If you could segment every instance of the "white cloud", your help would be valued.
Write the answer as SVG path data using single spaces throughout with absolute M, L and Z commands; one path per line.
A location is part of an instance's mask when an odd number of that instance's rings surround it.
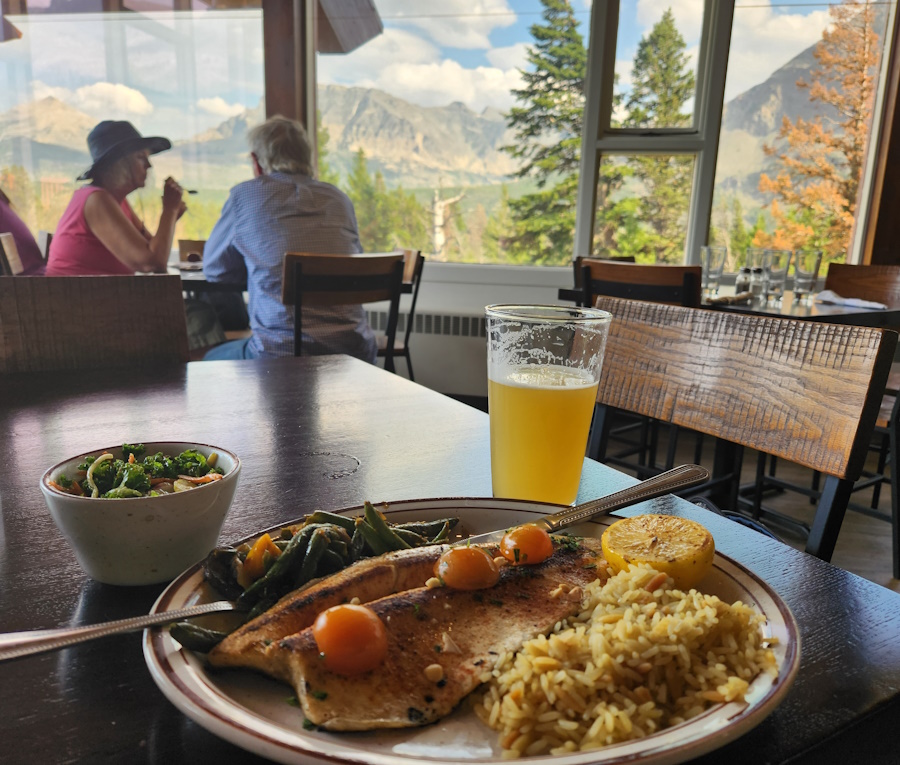
M 67 88 L 50 86 L 36 80 L 32 85 L 35 99 L 52 96 L 92 116 L 107 119 L 128 119 L 150 115 L 154 109 L 153 104 L 140 92 L 123 84 L 113 83 L 103 81 L 80 87 L 73 91 Z
M 235 116 L 244 112 L 246 108 L 241 104 L 229 104 L 222 98 L 217 96 L 212 98 L 202 98 L 197 101 L 198 108 L 209 114 L 226 119 Z
M 513 48 L 505 49 L 508 67 L 494 66 L 464 67 L 456 61 L 442 57 L 438 48 L 420 36 L 404 30 L 387 29 L 384 33 L 346 56 L 321 56 L 318 60 L 318 81 L 323 84 L 338 84 L 379 89 L 411 102 L 426 106 L 444 105 L 457 100 L 479 113 L 488 105 L 504 110 L 514 103 L 509 89 L 521 87 L 521 78 L 515 67 Z
M 521 42 L 507 47 L 494 48 L 486 52 L 485 56 L 489 62 L 495 67 L 506 70 L 511 69 L 525 69 L 527 66 L 527 52 L 529 44 L 525 42 Z
M 442 47 L 466 49 L 487 49 L 491 47 L 489 36 L 494 29 L 510 26 L 515 23 L 517 16 L 505 0 L 444 0 L 439 3 L 425 3 L 420 0 L 377 0 L 376 5 L 380 16 L 389 24 L 403 24 L 419 29 Z

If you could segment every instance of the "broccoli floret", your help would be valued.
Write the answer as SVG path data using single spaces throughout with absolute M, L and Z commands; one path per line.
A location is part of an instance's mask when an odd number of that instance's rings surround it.
M 200 477 L 210 472 L 205 456 L 195 450 L 186 450 L 180 454 L 175 459 L 175 463 L 178 469 L 180 475 L 186 475 L 194 477 Z
M 104 494 L 122 482 L 119 473 L 125 463 L 120 460 L 108 460 L 100 463 L 92 474 L 94 482 L 97 486 L 100 494 Z M 92 457 L 89 462 L 94 463 Z
M 152 477 L 176 478 L 179 474 L 178 468 L 174 460 L 170 457 L 165 455 L 161 452 L 157 452 L 156 454 L 145 457 L 142 464 L 146 472 Z
M 64 474 L 62 474 L 57 477 L 56 483 L 63 488 L 66 489 L 70 488 L 73 482 Z
M 122 449 L 124 458 L 127 462 L 130 454 L 134 454 L 136 460 L 145 453 L 146 447 L 142 444 L 123 444 Z
M 121 481 L 118 483 L 117 488 L 127 487 L 141 493 L 147 493 L 150 489 L 150 478 L 146 473 L 143 466 L 137 463 L 124 465 Z

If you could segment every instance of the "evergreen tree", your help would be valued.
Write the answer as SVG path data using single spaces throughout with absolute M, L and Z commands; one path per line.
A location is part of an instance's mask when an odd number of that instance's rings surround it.
M 833 23 L 824 33 L 814 52 L 819 68 L 811 72 L 813 84 L 798 80 L 797 87 L 809 89 L 809 100 L 829 106 L 835 118 L 792 121 L 785 116 L 779 135 L 784 148 L 766 147 L 767 154 L 776 156 L 780 167 L 774 178 L 766 174 L 761 175 L 759 189 L 774 195 L 769 209 L 775 224 L 775 234 L 759 239 L 766 245 L 780 244 L 789 248 L 822 248 L 826 254 L 826 260 L 841 259 L 849 246 L 858 201 L 857 196 L 871 124 L 881 50 L 875 26 L 878 17 L 872 3 L 845 3 L 828 7 Z
M 521 71 L 525 87 L 512 91 L 520 105 L 513 107 L 507 115 L 508 123 L 515 133 L 516 143 L 503 149 L 522 162 L 517 177 L 535 177 L 540 191 L 507 202 L 514 222 L 514 230 L 504 241 L 509 260 L 516 263 L 563 264 L 571 260 L 584 102 L 584 82 L 587 54 L 578 23 L 569 0 L 543 0 L 543 23 L 531 26 L 534 43 L 528 50 L 529 69 Z
M 682 107 L 694 96 L 695 78 L 687 58 L 685 41 L 676 27 L 671 9 L 667 9 L 648 35 L 638 44 L 633 67 L 633 88 L 626 105 L 628 111 L 625 126 L 644 128 L 662 127 L 667 128 L 690 125 L 691 116 L 682 112 Z M 694 158 L 681 156 L 638 156 L 630 160 L 635 176 L 641 183 L 643 192 L 639 205 L 641 217 L 649 228 L 650 234 L 648 243 L 655 262 L 681 262 Z
M 317 138 L 318 160 L 318 179 L 336 186 L 340 185 L 340 176 L 338 172 L 331 167 L 327 161 L 328 151 L 328 145 L 330 138 L 330 134 L 327 128 L 323 126 L 322 121 L 321 112 L 317 110 Z

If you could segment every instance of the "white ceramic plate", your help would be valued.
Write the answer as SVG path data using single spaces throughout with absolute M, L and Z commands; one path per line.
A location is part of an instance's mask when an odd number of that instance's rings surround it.
M 144 657 L 158 687 L 181 711 L 211 732 L 247 750 L 288 765 L 329 762 L 375 765 L 409 765 L 422 760 L 444 765 L 466 762 L 501 762 L 496 733 L 482 724 L 464 702 L 451 716 L 427 727 L 367 733 L 333 733 L 303 730 L 301 709 L 287 702 L 294 692 L 287 686 L 248 671 L 207 671 L 201 657 L 182 649 L 164 630 L 146 631 L 144 638 Z M 737 599 L 758 609 L 766 617 L 768 634 L 777 639 L 774 649 L 779 670 L 778 679 L 760 676 L 751 685 L 746 702 L 718 705 L 699 717 L 646 738 L 601 749 L 567 755 L 524 758 L 530 764 L 577 765 L 631 763 L 670 765 L 683 762 L 722 746 L 759 724 L 779 704 L 793 680 L 799 665 L 799 635 L 797 625 L 787 606 L 769 586 L 733 560 L 716 552 L 714 568 L 697 588 L 733 603 Z M 436 499 L 396 502 L 383 510 L 391 522 L 434 519 L 458 515 L 464 532 L 475 534 L 523 523 L 559 508 L 541 503 L 492 499 Z M 154 606 L 153 612 L 181 607 L 210 599 L 199 564 L 185 572 L 164 591 Z M 612 519 L 601 518 L 570 530 L 575 534 L 599 536 Z M 363 514 L 362 506 L 341 511 L 352 516 Z

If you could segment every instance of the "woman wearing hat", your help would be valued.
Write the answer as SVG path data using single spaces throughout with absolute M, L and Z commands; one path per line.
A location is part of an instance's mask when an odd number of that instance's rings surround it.
M 162 211 L 156 233 L 152 236 L 133 212 L 126 199 L 128 194 L 144 186 L 150 165 L 149 156 L 171 148 L 171 141 L 161 137 L 142 137 L 128 121 L 104 121 L 97 125 L 88 136 L 88 145 L 93 163 L 78 179 L 91 181 L 75 192 L 53 235 L 46 271 L 47 276 L 126 274 L 138 272 L 164 272 L 172 246 L 176 222 L 186 209 L 182 199 L 183 190 L 171 177 L 166 179 L 163 190 Z

